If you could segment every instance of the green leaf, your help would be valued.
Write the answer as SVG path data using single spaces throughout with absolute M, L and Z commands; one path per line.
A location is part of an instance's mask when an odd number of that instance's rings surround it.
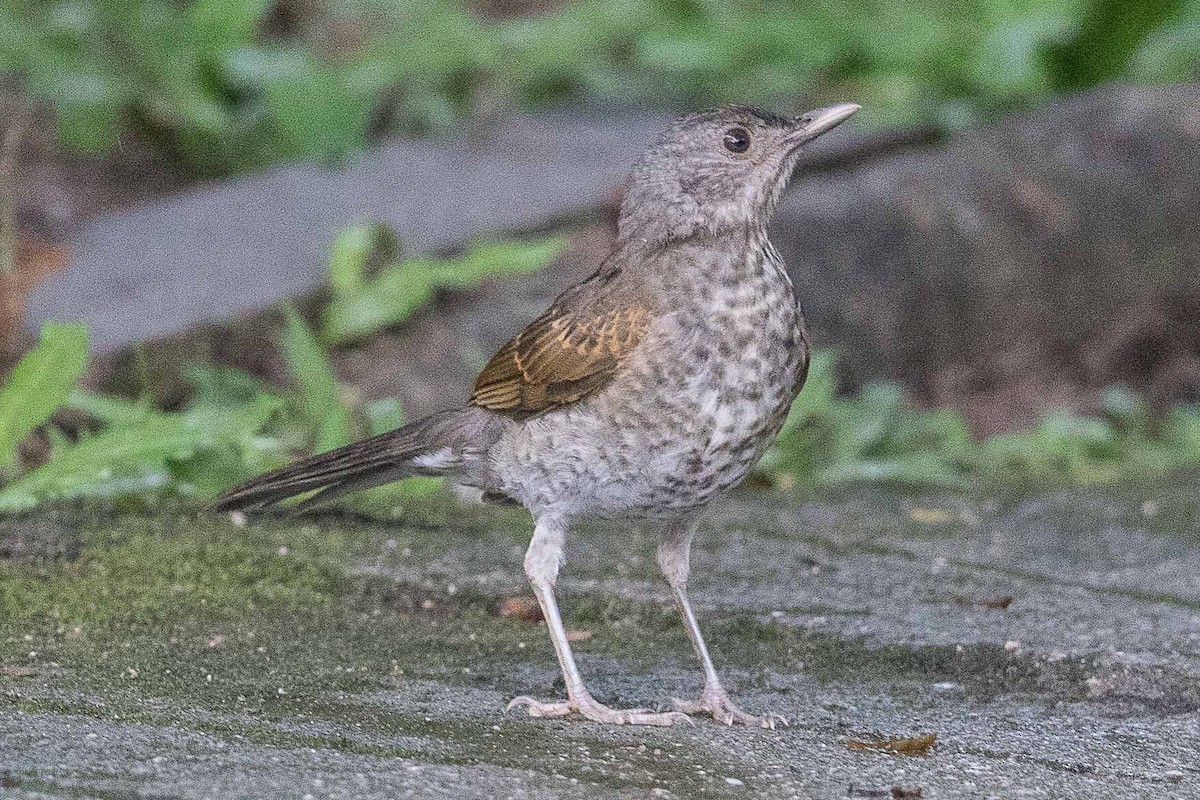
M 218 55 L 239 46 L 252 42 L 257 28 L 272 8 L 273 0 L 193 0 L 186 9 L 188 30 L 195 38 L 195 43 L 204 52 L 211 55 Z
M 364 147 L 374 101 L 370 94 L 353 90 L 337 67 L 314 64 L 303 73 L 290 75 L 285 79 L 265 84 L 266 108 L 288 155 L 296 158 L 330 160 L 339 159 Z
M 1200 460 L 1200 406 L 1181 406 L 1171 410 L 1164 424 L 1163 439 L 1178 456 L 1179 463 L 1192 463 Z
M 283 81 L 298 73 L 305 73 L 311 68 L 312 62 L 308 53 L 300 46 L 272 46 L 246 45 L 231 49 L 223 55 L 220 63 L 223 75 L 229 82 L 240 89 L 258 91 L 264 86 Z
M 121 108 L 115 103 L 88 103 L 65 101 L 56 106 L 59 139 L 64 145 L 84 153 L 92 154 L 110 151 L 120 143 L 120 116 Z
M 181 371 L 183 376 L 196 390 L 188 406 L 194 408 L 207 406 L 224 407 L 254 403 L 260 396 L 275 396 L 262 382 L 242 371 L 234 368 L 209 364 L 192 363 L 184 365 Z
M 382 223 L 373 222 L 353 225 L 340 232 L 332 245 L 329 266 L 330 279 L 335 299 L 349 297 L 362 290 L 366 284 L 368 264 L 375 257 L 393 255 L 396 248 L 395 235 L 389 227 Z
M 351 439 L 351 417 L 341 398 L 341 391 L 324 350 L 291 306 L 284 306 L 285 322 L 283 346 L 285 358 L 296 386 L 296 398 L 300 418 L 314 434 L 315 452 L 322 452 L 348 443 Z
M 464 255 L 456 259 L 449 259 L 436 263 L 439 287 L 474 286 L 487 277 L 531 273 L 544 267 L 561 253 L 568 243 L 566 237 L 556 236 L 527 242 L 517 242 L 513 241 L 476 244 L 468 248 Z
M 1074 37 L 1069 41 L 1049 50 L 1047 59 L 1055 75 L 1057 90 L 1071 90 L 1096 85 L 1120 76 L 1145 40 L 1171 20 L 1185 7 L 1185 0 L 1139 0 L 1135 4 L 1124 0 L 1090 0 L 1086 5 Z
M 77 388 L 70 392 L 64 405 L 85 413 L 106 426 L 128 425 L 139 421 L 153 409 L 146 403 L 103 395 Z
M 334 298 L 324 312 L 323 335 L 329 342 L 342 343 L 361 338 L 389 326 L 402 323 L 433 297 L 435 291 L 441 288 L 465 288 L 475 286 L 488 277 L 534 272 L 552 261 L 566 245 L 565 237 L 551 237 L 530 242 L 499 242 L 473 245 L 459 258 L 439 259 L 424 257 L 407 259 L 385 269 L 372 281 L 361 281 L 361 267 L 350 257 L 331 259 L 331 279 L 335 287 Z
M 222 448 L 248 448 L 253 438 L 279 410 L 279 400 L 263 398 L 254 404 L 230 409 L 208 409 L 171 415 L 147 409 L 139 418 L 84 438 L 60 452 L 43 466 L 10 483 L 0 493 L 0 511 L 22 511 L 49 499 L 140 494 L 168 489 L 175 485 L 174 465 Z
M 999 98 L 1014 98 L 1047 93 L 1052 85 L 1052 78 L 1044 63 L 1043 53 L 1070 33 L 1072 19 L 1066 14 L 1047 11 L 1018 17 L 1002 23 L 985 34 L 966 66 L 978 87 Z
M 970 485 L 968 478 L 952 464 L 935 454 L 915 454 L 905 458 L 890 460 L 860 460 L 823 469 L 817 476 L 818 482 L 833 485 L 860 482 L 901 484 L 914 487 L 930 487 L 962 489 Z
M 1147 400 L 1139 396 L 1126 386 L 1118 384 L 1106 388 L 1102 394 L 1102 403 L 1105 413 L 1115 421 L 1124 431 L 1146 431 L 1151 423 L 1151 409 Z
M 1134 81 L 1150 83 L 1180 83 L 1194 81 L 1197 75 L 1197 67 L 1200 63 L 1200 4 L 1193 3 L 1191 18 L 1163 28 L 1147 38 L 1133 55 L 1130 62 L 1130 76 Z
M 57 409 L 62 406 L 72 388 L 82 375 L 87 363 L 88 333 L 86 325 L 48 323 L 42 328 L 38 344 L 17 364 L 0 393 L 0 465 L 8 464 L 15 458 L 17 445 L 36 428 L 46 423 Z

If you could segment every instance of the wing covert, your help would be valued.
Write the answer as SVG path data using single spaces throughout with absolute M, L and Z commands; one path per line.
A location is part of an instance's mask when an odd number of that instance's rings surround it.
M 641 341 L 652 320 L 652 312 L 644 305 L 632 304 L 594 311 L 585 308 L 578 311 L 568 311 L 557 304 L 498 351 L 484 368 L 476 380 L 471 399 L 472 404 L 514 416 L 526 416 L 574 403 L 598 391 L 610 382 L 622 363 Z

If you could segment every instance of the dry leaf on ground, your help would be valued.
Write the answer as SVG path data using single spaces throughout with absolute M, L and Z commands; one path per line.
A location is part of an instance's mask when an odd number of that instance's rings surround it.
M 879 787 L 861 787 L 851 783 L 847 791 L 847 796 L 857 798 L 876 798 L 894 800 L 920 800 L 923 796 L 923 789 L 919 787 L 908 788 L 895 785 L 889 788 Z
M 936 742 L 937 737 L 936 732 L 910 738 L 873 739 L 869 740 L 851 740 L 848 744 L 848 749 L 855 752 L 874 751 L 913 756 L 922 756 L 927 755 Z
M 909 510 L 908 515 L 911 520 L 920 524 L 929 525 L 941 525 L 949 523 L 954 520 L 954 515 L 950 512 L 942 509 L 932 508 L 916 507 Z
M 975 606 L 988 609 L 999 610 L 1006 610 L 1014 601 L 1015 597 L 1006 595 L 993 598 L 978 599 L 963 595 L 956 594 L 953 598 L 955 603 L 961 606 Z

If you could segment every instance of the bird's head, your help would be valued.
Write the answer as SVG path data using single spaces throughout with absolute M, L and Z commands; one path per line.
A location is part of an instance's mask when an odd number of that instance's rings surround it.
M 790 177 L 803 146 L 854 114 L 861 107 L 848 102 L 789 118 L 745 106 L 731 106 L 690 114 L 675 121 L 639 158 L 627 182 L 619 222 L 620 239 L 662 242 L 702 234 L 717 235 L 727 231 L 765 224 Z

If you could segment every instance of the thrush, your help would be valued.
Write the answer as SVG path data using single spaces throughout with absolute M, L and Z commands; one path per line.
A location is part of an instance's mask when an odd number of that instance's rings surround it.
M 781 717 L 748 713 L 731 701 L 718 677 L 686 591 L 696 516 L 716 495 L 742 481 L 777 434 L 809 370 L 809 341 L 799 303 L 784 263 L 767 238 L 766 225 L 797 163 L 800 148 L 857 112 L 856 104 L 840 104 L 792 118 L 744 106 L 723 107 L 678 118 L 640 157 L 626 183 L 615 247 L 591 276 L 562 293 L 545 312 L 501 348 L 480 372 L 467 406 L 435 414 L 400 428 L 279 469 L 235 487 L 217 500 L 217 510 L 263 508 L 295 495 L 317 491 L 303 506 L 412 476 L 442 475 L 483 490 L 485 497 L 513 500 L 528 509 L 536 523 L 523 564 L 549 630 L 568 694 L 561 702 L 518 697 L 509 704 L 545 718 L 576 714 L 602 723 L 667 725 L 701 712 L 722 722 L 774 727 Z M 703 670 L 704 688 L 696 702 L 675 701 L 674 711 L 611 708 L 592 698 L 580 674 L 553 591 L 564 556 L 564 541 L 574 521 L 587 516 L 643 518 L 659 521 L 663 535 L 656 554 Z

